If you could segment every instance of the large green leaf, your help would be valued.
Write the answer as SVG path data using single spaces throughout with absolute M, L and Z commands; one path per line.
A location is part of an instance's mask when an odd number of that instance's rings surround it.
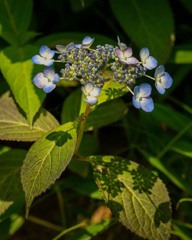
M 25 157 L 26 153 L 26 151 L 22 150 L 11 150 L 2 154 L 1 153 L 0 162 L 0 215 L 4 213 L 9 207 L 23 195 L 24 195 L 22 188 L 20 177 L 20 172 L 24 157 Z
M 171 227 L 170 217 L 171 218 L 170 202 L 167 190 L 165 186 L 159 178 L 153 173 L 147 169 L 131 161 L 119 157 L 109 156 L 93 156 L 89 158 L 93 168 L 94 174 L 98 186 L 103 195 L 104 199 L 107 203 L 118 220 L 129 229 L 141 237 L 153 240 L 168 240 L 170 235 Z
M 31 127 L 26 119 L 20 112 L 12 97 L 11 97 L 6 94 L 6 95 L 0 98 L 0 139 L 3 140 L 24 141 L 35 141 L 41 137 L 42 135 L 60 125 L 59 124 L 58 122 L 48 111 L 44 110 L 41 111 L 35 121 L 32 127 Z
M 169 4 L 167 0 L 156 0 L 158 1 L 150 0 L 145 1 L 141 0 L 120 0 L 118 1 L 114 0 L 110 0 L 111 7 L 113 12 L 123 29 L 126 33 L 139 48 L 147 47 L 154 56 L 158 59 L 159 63 L 165 62 L 169 57 L 173 43 L 174 38 L 173 27 L 173 18 L 171 10 Z
M 24 0 L 26 1 L 20 0 L 1 0 L 0 3 L 0 36 L 10 43 L 11 44 L 19 44 L 23 42 L 22 38 L 28 27 L 31 19 L 32 11 L 32 7 L 33 1 L 31 0 Z
M 21 176 L 23 188 L 25 192 L 26 200 L 26 205 L 27 213 L 34 198 L 42 193 L 47 190 L 48 187 L 55 182 L 56 179 L 59 178 L 62 173 L 70 161 L 73 155 L 75 149 L 76 137 L 76 127 L 73 122 L 69 122 L 56 128 L 50 132 L 46 134 L 33 144 L 28 153 L 24 161 L 21 172 Z
M 92 112 L 90 114 L 86 122 L 86 128 L 92 127 L 96 127 L 96 128 L 108 125 L 119 120 L 123 118 L 124 117 L 128 110 L 126 104 L 120 99 L 116 99 L 109 101 L 105 102 L 102 104 L 98 105 L 96 109 Z
M 42 90 L 38 89 L 34 86 L 32 82 L 33 74 L 33 69 L 34 65 L 31 60 L 31 58 L 37 51 L 36 47 L 28 46 L 20 48 L 18 47 L 9 47 L 0 52 L 0 68 L 12 91 L 17 102 L 22 109 L 25 113 L 31 126 L 35 115 L 39 109 L 45 96 Z

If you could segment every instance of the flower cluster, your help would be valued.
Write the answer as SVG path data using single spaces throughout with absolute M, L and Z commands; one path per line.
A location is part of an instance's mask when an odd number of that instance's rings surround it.
M 32 61 L 36 64 L 40 64 L 46 66 L 43 72 L 39 73 L 34 77 L 33 82 L 37 87 L 42 89 L 47 93 L 51 92 L 56 87 L 56 83 L 63 79 L 71 81 L 79 81 L 82 86 L 81 89 L 85 96 L 85 101 L 90 104 L 96 104 L 105 81 L 116 81 L 125 85 L 132 94 L 132 102 L 135 107 L 139 109 L 140 108 L 147 112 L 151 112 L 154 108 L 153 100 L 150 96 L 152 91 L 151 85 L 147 83 L 143 83 L 137 85 L 141 77 L 146 77 L 154 81 L 156 89 L 160 94 L 164 94 L 166 89 L 171 87 L 173 80 L 171 76 L 165 70 L 163 65 L 158 66 L 157 60 L 151 55 L 147 47 L 140 50 L 140 60 L 134 57 L 132 49 L 118 39 L 117 47 L 108 44 L 102 45 L 97 45 L 95 49 L 90 48 L 95 39 L 88 36 L 83 39 L 81 44 L 76 44 L 72 42 L 65 46 L 60 45 L 56 45 L 56 50 L 52 50 L 46 46 L 41 47 L 38 55 L 33 56 Z M 51 67 L 55 61 L 63 63 L 63 67 L 60 71 L 60 77 Z M 103 75 L 106 70 L 110 70 L 113 76 L 109 79 L 105 79 Z M 156 69 L 153 77 L 146 74 L 149 70 Z M 58 55 L 56 60 L 54 60 L 55 53 Z

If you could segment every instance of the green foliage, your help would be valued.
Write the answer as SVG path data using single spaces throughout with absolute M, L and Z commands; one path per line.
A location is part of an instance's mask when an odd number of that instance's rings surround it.
M 191 143 L 192 135 L 192 107 L 191 93 L 192 53 L 191 22 L 192 5 L 191 0 L 168 1 L 114 0 L 101 1 L 73 0 L 64 1 L 0 0 L 0 141 L 0 240 L 29 239 L 29 236 L 43 240 L 55 239 L 83 240 L 93 239 L 128 240 L 144 239 L 155 240 L 190 240 L 192 235 L 191 191 L 192 181 L 191 177 L 192 167 L 191 163 L 192 151 Z M 130 90 L 125 85 L 110 81 L 113 74 L 109 66 L 104 66 L 101 73 L 106 80 L 96 105 L 91 106 L 86 103 L 78 82 L 62 79 L 55 90 L 47 95 L 33 84 L 33 78 L 40 68 L 34 65 L 31 60 L 41 45 L 46 45 L 53 49 L 57 44 L 66 45 L 71 42 L 80 43 L 85 36 L 96 38 L 91 48 L 95 49 L 96 45 L 110 44 L 117 46 L 117 35 L 123 42 L 132 47 L 138 58 L 140 49 L 145 47 L 149 49 L 151 55 L 158 59 L 159 64 L 166 64 L 165 68 L 173 77 L 173 87 L 163 95 L 154 94 L 155 108 L 151 114 L 138 111 L 132 108 Z M 26 224 L 25 212 L 29 219 L 37 219 L 28 228 Z M 98 210 L 103 204 L 103 199 L 109 207 L 108 212 Z M 144 76 L 138 79 L 138 84 L 143 81 Z M 42 217 L 30 218 L 29 210 L 30 214 Z M 56 72 L 60 73 L 55 65 Z
M 111 156 L 94 156 L 90 158 L 97 184 L 105 200 L 118 220 L 129 229 L 136 233 L 141 237 L 153 240 L 160 239 L 169 239 L 171 223 L 171 213 L 169 197 L 165 186 L 157 176 L 147 169 L 129 160 Z
M 153 0 L 144 1 L 140 0 L 135 1 L 133 0 L 119 0 L 121 1 L 110 0 L 112 10 L 118 21 L 121 25 L 123 29 L 127 34 L 136 44 L 140 48 L 147 46 L 150 50 L 151 54 L 156 56 L 160 64 L 166 62 L 169 57 L 173 43 L 174 39 L 173 18 L 171 10 L 167 0 L 159 0 L 154 2 Z
M 28 212 L 32 202 L 34 198 L 44 192 L 50 185 L 54 183 L 57 178 L 59 178 L 62 173 L 66 167 L 69 163 L 73 155 L 75 149 L 76 135 L 76 127 L 73 122 L 69 122 L 56 128 L 47 134 L 44 135 L 32 145 L 24 161 L 21 171 L 21 179 L 23 187 L 26 197 L 26 207 Z

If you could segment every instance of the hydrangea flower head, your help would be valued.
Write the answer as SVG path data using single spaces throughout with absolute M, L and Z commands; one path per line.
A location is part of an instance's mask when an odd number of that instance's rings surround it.
M 129 47 L 127 48 L 123 50 L 122 50 L 118 48 L 115 49 L 116 54 L 119 59 L 122 63 L 129 64 L 137 64 L 139 61 L 134 57 L 132 57 L 133 51 L 132 53 L 132 48 Z
M 75 47 L 78 48 L 89 48 L 92 44 L 94 42 L 94 38 L 92 38 L 88 36 L 87 36 L 82 40 L 82 44 L 75 44 Z
M 161 66 L 157 67 L 154 75 L 155 79 L 155 85 L 157 90 L 160 94 L 164 94 L 165 93 L 165 89 L 166 89 L 170 88 L 173 82 L 173 80 L 171 76 L 170 77 L 169 73 L 165 72 L 164 66 L 163 65 L 159 65 Z
M 32 57 L 32 62 L 36 64 L 44 65 L 49 67 L 50 66 L 54 63 L 54 59 L 51 59 L 54 57 L 55 51 L 50 49 L 49 47 L 45 46 L 41 46 L 39 51 L 39 55 L 36 55 Z
M 149 112 L 153 111 L 154 107 L 154 104 L 152 98 L 150 96 L 152 90 L 151 86 L 147 83 L 143 83 L 143 84 L 134 87 L 134 94 L 132 100 L 133 105 L 138 109 L 142 108 L 145 112 Z
M 143 48 L 142 50 L 141 48 L 140 54 L 140 58 L 142 62 L 143 66 L 150 70 L 156 67 L 157 65 L 157 60 L 152 56 L 150 56 L 150 52 L 149 52 L 148 48 Z
M 58 74 L 55 74 L 55 72 L 52 68 L 48 67 L 44 69 L 43 73 L 39 73 L 34 77 L 33 82 L 38 88 L 43 89 L 44 92 L 48 93 L 52 91 L 56 86 L 55 82 L 59 82 L 60 78 Z
M 101 89 L 93 84 L 92 82 L 86 82 L 84 86 L 81 88 L 83 92 L 84 93 L 86 98 L 84 99 L 87 103 L 92 104 L 96 104 L 98 100 L 98 96 L 100 95 Z

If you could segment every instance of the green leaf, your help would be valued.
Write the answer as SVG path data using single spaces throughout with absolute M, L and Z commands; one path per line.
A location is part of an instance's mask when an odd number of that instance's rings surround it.
M 180 140 L 182 141 L 178 141 L 170 148 L 174 151 L 187 157 L 192 158 L 192 147 L 191 142 L 184 141 Z
M 174 26 L 172 13 L 169 4 L 167 0 L 156 0 L 158 1 L 150 0 L 146 1 L 140 0 L 120 0 L 118 1 L 114 0 L 110 0 L 111 7 L 113 12 L 119 23 L 128 36 L 129 36 L 139 49 L 145 47 L 149 48 L 150 52 L 159 62 L 159 63 L 163 63 L 168 60 L 172 47 L 174 39 L 174 34 L 173 30 Z
M 24 157 L 25 157 L 26 153 L 26 151 L 22 150 L 11 150 L 1 155 L 0 162 L 0 215 L 1 215 L 15 202 L 23 195 L 23 192 L 20 177 L 20 172 Z
M 104 44 L 108 43 L 109 44 L 116 45 L 116 38 L 115 41 L 110 38 L 100 34 L 87 33 L 71 32 L 66 32 L 64 33 L 59 33 L 50 35 L 46 37 L 43 37 L 37 40 L 35 43 L 38 46 L 47 45 L 51 47 L 55 47 L 57 44 L 66 45 L 70 43 L 70 42 L 81 43 L 84 37 L 88 35 L 95 38 L 95 40 L 93 44 L 93 46 L 95 46 L 99 44 Z
M 26 203 L 27 215 L 33 199 L 38 196 L 49 188 L 62 173 L 66 167 L 69 163 L 73 155 L 75 149 L 76 137 L 76 127 L 73 122 L 69 122 L 56 128 L 50 132 L 44 135 L 37 141 L 33 144 L 28 153 L 24 161 L 21 172 L 21 176 L 23 188 L 25 192 L 26 199 Z
M 34 77 L 33 73 L 33 69 L 34 65 L 31 60 L 31 58 L 37 51 L 36 47 L 28 46 L 20 48 L 18 47 L 9 47 L 0 52 L 0 63 L 1 61 L 0 67 L 3 75 L 7 81 L 17 102 L 22 109 L 25 113 L 31 126 L 35 115 L 39 109 L 46 94 L 41 90 L 35 87 L 32 82 L 32 78 Z
M 88 227 L 80 231 L 79 231 L 69 238 L 67 239 L 70 240 L 89 240 L 93 239 L 93 237 L 98 235 L 105 231 L 115 223 L 110 220 L 105 220 L 107 221 L 104 221 L 100 223 L 88 226 Z
M 176 46 L 173 50 L 172 56 L 171 57 L 170 62 L 177 64 L 191 64 L 192 62 L 192 46 L 190 45 L 182 45 L 180 46 Z
M 103 195 L 104 199 L 111 209 L 115 217 L 125 226 L 139 236 L 152 240 L 168 240 L 170 236 L 171 226 L 170 218 L 171 218 L 170 202 L 167 190 L 165 186 L 159 178 L 153 173 L 147 169 L 131 161 L 119 157 L 109 156 L 93 156 L 89 158 L 92 165 L 95 178 L 98 186 Z
M 26 1 L 20 0 L 1 0 L 0 3 L 0 36 L 11 44 L 20 44 L 22 40 L 22 35 L 28 28 L 31 18 L 33 5 L 33 1 L 31 0 L 24 0 Z
M 95 127 L 97 128 L 100 127 L 108 125 L 121 119 L 126 114 L 128 110 L 126 104 L 120 99 L 116 99 L 114 100 L 108 101 L 100 105 L 98 105 L 94 111 L 90 113 L 89 117 L 87 119 L 86 124 L 86 128 Z
M 119 84 L 121 83 L 110 81 L 106 81 L 104 85 L 98 99 L 98 104 L 100 104 L 104 102 L 118 98 L 122 96 L 126 93 L 128 92 L 128 90 L 124 84 Z M 102 76 L 107 79 L 112 77 L 112 72 L 110 71 L 106 71 L 104 75 Z
M 45 110 L 41 110 L 32 127 L 31 127 L 26 119 L 20 112 L 18 108 L 13 99 L 7 95 L 5 96 L 0 98 L 0 139 L 3 140 L 24 141 L 35 141 L 41 137 L 42 135 L 60 125 L 59 124 L 58 122 L 49 112 Z

